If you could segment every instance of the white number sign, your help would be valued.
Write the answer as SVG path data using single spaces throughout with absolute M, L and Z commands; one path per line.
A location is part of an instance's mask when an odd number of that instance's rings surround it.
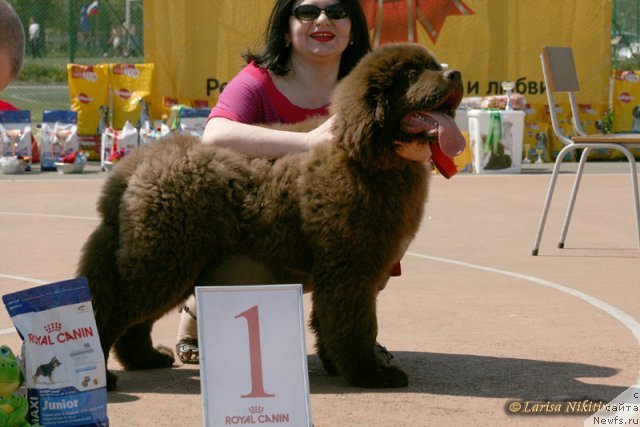
M 273 425 L 280 426 L 311 426 L 308 376 L 301 285 L 196 287 L 199 335 L 201 383 L 205 426 Z

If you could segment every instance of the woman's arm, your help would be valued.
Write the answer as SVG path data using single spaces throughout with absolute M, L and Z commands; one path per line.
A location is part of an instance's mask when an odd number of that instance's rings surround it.
M 273 129 L 237 122 L 221 117 L 214 117 L 209 120 L 205 128 L 202 140 L 203 144 L 213 144 L 223 147 L 228 147 L 251 157 L 265 157 L 274 158 L 281 157 L 287 154 L 309 150 L 314 145 L 330 141 L 333 137 L 331 126 L 334 119 L 331 118 L 309 132 L 296 132 L 285 130 Z

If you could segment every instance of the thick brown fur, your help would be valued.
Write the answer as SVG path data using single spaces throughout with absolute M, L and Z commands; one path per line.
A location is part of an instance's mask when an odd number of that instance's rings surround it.
M 112 347 L 126 369 L 167 368 L 174 360 L 170 351 L 153 349 L 150 334 L 154 322 L 189 296 L 202 273 L 223 263 L 229 256 L 242 255 L 262 261 L 277 271 L 290 270 L 307 277 L 313 293 L 312 327 L 316 335 L 318 353 L 327 371 L 341 375 L 352 385 L 367 387 L 402 387 L 409 383 L 405 373 L 382 358 L 375 349 L 377 331 L 376 296 L 419 227 L 427 194 L 429 173 L 426 164 L 401 159 L 394 152 L 394 141 L 415 140 L 416 136 L 403 133 L 398 123 L 411 111 L 440 108 L 452 89 L 461 90 L 459 75 L 447 78 L 430 52 L 416 44 L 383 46 L 364 58 L 349 76 L 341 81 L 332 100 L 332 111 L 337 114 L 334 126 L 335 143 L 318 146 L 312 150 L 271 161 L 264 159 L 249 159 L 230 150 L 201 145 L 196 138 L 178 134 L 129 154 L 110 174 L 97 207 L 103 220 L 85 244 L 78 274 L 89 278 L 96 318 L 105 358 Z M 109 389 L 115 388 L 115 377 L 109 374 Z

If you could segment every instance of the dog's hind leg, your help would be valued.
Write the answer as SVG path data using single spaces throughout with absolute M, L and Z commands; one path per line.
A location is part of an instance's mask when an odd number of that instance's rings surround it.
M 151 329 L 156 319 L 152 319 L 131 326 L 119 337 L 115 343 L 115 353 L 118 359 L 126 369 L 131 370 L 163 368 L 172 366 L 175 359 L 172 352 L 169 348 L 161 346 L 154 349 L 151 338 Z
M 92 304 L 106 367 L 111 347 L 117 338 L 128 326 L 126 309 L 120 304 L 115 303 L 118 299 L 118 295 L 121 289 L 118 285 L 121 281 L 116 267 L 115 255 L 118 244 L 118 226 L 113 224 L 107 224 L 103 222 L 94 231 L 84 246 L 77 272 L 79 276 L 85 276 L 88 280 L 92 298 Z M 114 390 L 116 386 L 117 376 L 107 370 L 107 390 Z
M 118 322 L 116 318 L 108 317 L 104 315 L 109 311 L 94 308 L 96 323 L 99 333 L 100 341 L 103 352 L 106 368 L 110 351 L 110 350 L 117 337 L 126 326 L 127 324 Z M 117 376 L 108 370 L 106 371 L 107 389 L 109 391 L 115 390 L 117 381 Z

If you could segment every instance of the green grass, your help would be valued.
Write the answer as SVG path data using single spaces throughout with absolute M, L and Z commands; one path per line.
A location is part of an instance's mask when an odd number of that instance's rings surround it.
M 32 123 L 37 123 L 42 121 L 42 113 L 44 110 L 57 109 L 68 110 L 70 105 L 68 85 L 64 84 L 49 85 L 35 84 L 26 84 L 14 83 L 0 93 L 0 98 L 14 105 L 19 109 L 30 110 Z

